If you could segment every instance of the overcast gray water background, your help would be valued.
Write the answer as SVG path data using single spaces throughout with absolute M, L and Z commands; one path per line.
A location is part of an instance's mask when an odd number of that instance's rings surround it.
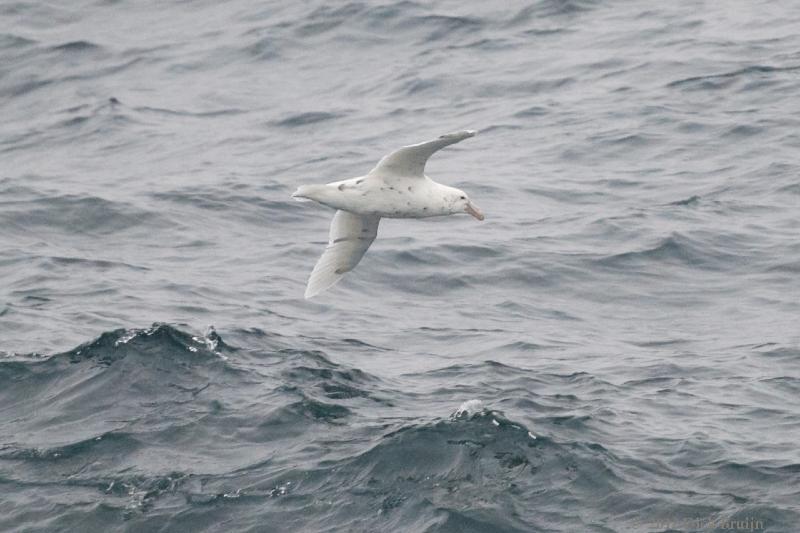
M 795 1 L 548 0 L 503 2 L 42 1 L 0 1 L 0 531 L 255 531 L 583 532 L 743 530 L 794 532 L 800 528 L 800 34 L 800 8 Z M 467 216 L 420 221 L 388 220 L 357 270 L 315 301 L 302 299 L 305 282 L 327 239 L 330 209 L 289 199 L 295 186 L 358 176 L 394 148 L 465 128 L 480 129 L 479 136 L 436 154 L 426 169 L 433 179 L 465 189 L 488 216 L 483 224 Z

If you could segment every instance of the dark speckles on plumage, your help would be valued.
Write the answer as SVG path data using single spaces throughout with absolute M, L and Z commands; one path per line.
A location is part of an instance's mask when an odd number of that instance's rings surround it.
M 343 191 L 345 189 L 345 185 L 344 184 L 340 184 L 338 187 L 339 192 L 340 191 Z
M 407 189 L 409 192 L 412 192 L 412 187 L 410 186 L 408 186 Z
M 395 190 L 395 189 L 392 185 L 391 187 L 390 185 L 389 190 Z
M 427 211 L 428 209 L 428 207 L 423 207 L 423 211 Z
M 358 179 L 355 183 L 356 183 L 356 185 L 360 184 L 364 181 L 363 178 L 362 179 Z

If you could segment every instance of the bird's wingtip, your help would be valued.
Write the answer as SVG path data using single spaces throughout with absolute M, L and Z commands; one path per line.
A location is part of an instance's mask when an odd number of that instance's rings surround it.
M 308 284 L 304 293 L 304 298 L 308 300 L 312 299 L 324 292 L 337 283 L 341 278 L 341 274 L 336 277 L 324 276 L 323 278 L 315 277 L 315 279 L 311 279 Z
M 442 135 L 438 138 L 448 140 L 452 142 L 457 142 L 477 135 L 478 130 L 462 130 Z

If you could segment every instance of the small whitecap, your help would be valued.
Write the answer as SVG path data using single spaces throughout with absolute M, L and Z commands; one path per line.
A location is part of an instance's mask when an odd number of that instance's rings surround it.
M 213 325 L 209 325 L 206 330 L 204 336 L 204 340 L 206 345 L 210 351 L 215 352 L 218 346 L 219 342 L 219 336 L 216 331 Z
M 203 337 L 192 336 L 193 341 L 198 344 L 204 345 L 206 349 L 223 359 L 227 361 L 229 358 L 217 350 L 219 346 L 220 338 L 213 325 L 209 325 L 204 333 Z M 189 349 L 195 353 L 197 350 L 193 348 Z
M 477 399 L 474 399 L 463 402 L 461 405 L 452 416 L 457 419 L 460 418 L 471 417 L 477 414 L 481 414 L 486 411 L 485 407 L 482 401 Z
M 130 330 L 126 330 L 124 334 L 115 342 L 115 347 L 116 347 L 122 344 L 126 344 L 136 336 L 140 331 L 136 329 L 132 329 Z
M 292 482 L 287 482 L 286 484 L 277 486 L 270 491 L 268 495 L 269 497 L 282 496 L 287 494 L 289 486 Z

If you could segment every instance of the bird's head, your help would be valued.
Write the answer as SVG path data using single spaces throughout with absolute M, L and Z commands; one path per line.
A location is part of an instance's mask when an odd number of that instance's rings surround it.
M 482 212 L 470 199 L 466 193 L 458 189 L 452 188 L 452 190 L 448 196 L 450 213 L 455 214 L 465 212 L 481 221 L 485 218 Z

